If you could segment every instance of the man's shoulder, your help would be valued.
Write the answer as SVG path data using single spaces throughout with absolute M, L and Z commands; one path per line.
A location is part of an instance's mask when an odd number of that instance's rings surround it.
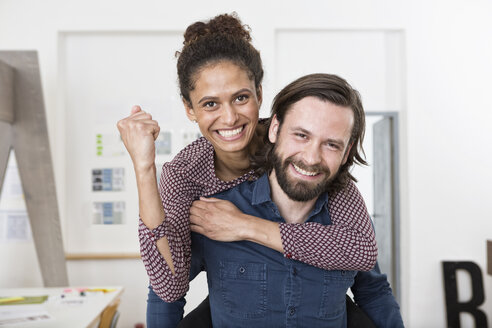
M 251 201 L 254 188 L 255 185 L 257 180 L 248 180 L 241 183 L 230 189 L 221 192 L 215 195 L 214 196 L 214 197 L 226 200 L 229 200 L 237 198 L 247 199 L 247 200 Z

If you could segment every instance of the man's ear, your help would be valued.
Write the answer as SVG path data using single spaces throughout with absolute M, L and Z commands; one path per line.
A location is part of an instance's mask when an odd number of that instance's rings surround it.
M 341 165 L 344 165 L 347 161 L 349 154 L 354 143 L 353 141 L 347 148 Z
M 192 107 L 191 103 L 186 100 L 187 99 L 182 98 L 182 100 L 185 110 L 185 112 L 190 121 L 195 122 L 197 121 L 197 119 L 193 108 Z
M 277 139 L 277 135 L 279 131 L 280 122 L 278 120 L 276 115 L 274 115 L 271 121 L 271 122 L 268 133 L 269 139 L 271 143 L 275 143 Z

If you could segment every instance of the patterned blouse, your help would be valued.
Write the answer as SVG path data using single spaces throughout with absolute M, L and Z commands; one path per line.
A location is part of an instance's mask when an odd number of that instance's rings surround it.
M 140 252 L 154 292 L 166 302 L 172 302 L 182 297 L 189 289 L 189 276 L 191 261 L 191 242 L 189 212 L 192 202 L 202 196 L 209 196 L 231 188 L 251 178 L 256 178 L 252 171 L 234 180 L 226 182 L 216 178 L 214 164 L 214 149 L 210 142 L 201 137 L 186 147 L 170 162 L 164 164 L 159 184 L 159 191 L 166 216 L 164 222 L 153 230 L 148 229 L 143 222 L 139 220 L 139 230 Z M 361 195 L 352 181 L 346 188 L 329 198 L 329 208 L 332 224 L 327 226 L 316 223 L 293 224 L 280 223 L 280 232 L 285 256 L 327 270 L 351 270 L 368 271 L 376 264 L 377 250 L 375 237 L 370 218 Z M 174 276 L 155 244 L 163 235 L 167 237 L 175 269 Z

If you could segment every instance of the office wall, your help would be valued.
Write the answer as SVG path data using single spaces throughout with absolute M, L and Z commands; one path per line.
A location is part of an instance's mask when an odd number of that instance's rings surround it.
M 485 274 L 485 240 L 492 237 L 492 203 L 488 199 L 492 176 L 490 168 L 492 135 L 489 126 L 492 116 L 492 101 L 489 96 L 492 50 L 492 23 L 489 18 L 492 7 L 490 1 L 347 1 L 271 2 L 253 0 L 234 5 L 225 1 L 184 3 L 149 1 L 42 1 L 0 0 L 0 50 L 39 50 L 41 72 L 55 169 L 60 211 L 66 215 L 66 176 L 65 153 L 56 150 L 65 148 L 64 105 L 60 99 L 63 88 L 59 81 L 59 31 L 102 31 L 183 30 L 190 22 L 234 10 L 252 27 L 255 45 L 261 50 L 266 70 L 265 85 L 265 104 L 269 104 L 274 93 L 281 87 L 273 82 L 276 75 L 275 29 L 402 30 L 404 35 L 404 60 L 403 105 L 400 111 L 401 216 L 402 306 L 405 321 L 408 327 L 445 327 L 444 295 L 440 262 L 444 260 L 471 260 L 478 263 Z M 127 290 L 122 308 L 121 327 L 131 327 L 135 322 L 144 321 L 146 275 L 139 260 L 68 262 L 69 277 L 72 284 L 87 285 L 103 282 L 126 285 Z M 39 286 L 41 281 L 33 246 L 29 243 L 1 245 L 0 260 L 9 263 L 0 270 L 0 286 Z M 486 296 L 492 296 L 492 277 L 484 276 Z M 483 308 L 492 321 L 492 306 L 489 300 Z M 319 51 L 333 52 L 337 50 L 327 45 L 319 45 Z M 463 315 L 463 327 L 473 327 L 469 317 Z M 459 296 L 466 299 L 470 292 L 466 287 Z M 268 106 L 264 106 L 262 114 L 266 115 Z

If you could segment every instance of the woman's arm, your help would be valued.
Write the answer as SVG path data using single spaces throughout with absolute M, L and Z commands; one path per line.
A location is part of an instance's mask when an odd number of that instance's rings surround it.
M 142 171 L 135 170 L 138 192 L 140 217 L 145 226 L 152 230 L 158 227 L 164 222 L 165 214 L 163 206 L 158 191 L 156 179 L 156 169 L 154 164 L 150 169 Z M 160 253 L 165 260 L 171 272 L 175 274 L 174 266 L 167 238 L 164 236 L 155 242 Z
M 375 237 L 370 218 L 361 195 L 352 181 L 346 188 L 330 198 L 329 202 L 332 225 L 325 225 L 310 222 L 302 224 L 277 223 L 241 213 L 232 203 L 222 200 L 204 200 L 194 203 L 190 211 L 191 229 L 215 240 L 225 241 L 248 240 L 276 250 L 282 253 L 287 257 L 327 270 L 352 270 L 367 271 L 372 269 L 376 263 L 377 251 Z
M 143 220 L 142 211 L 139 227 L 140 252 L 154 292 L 166 302 L 172 302 L 183 296 L 188 291 L 191 255 L 191 245 L 188 212 L 194 198 L 184 191 L 192 188 L 191 183 L 181 175 L 174 172 L 171 165 L 167 163 L 163 166 L 159 189 L 160 193 L 159 201 L 163 212 L 165 211 L 165 221 L 153 229 L 149 229 Z M 168 264 L 170 258 L 172 267 Z M 169 254 L 167 259 L 165 252 Z
M 192 202 L 201 195 L 211 195 L 230 188 L 248 179 L 249 174 L 229 182 L 220 182 L 214 175 L 214 154 L 213 147 L 205 138 L 200 138 L 183 149 L 170 163 L 164 164 L 158 187 L 165 215 L 165 221 L 152 230 L 141 220 L 139 226 L 139 235 L 141 255 L 155 293 L 164 300 L 170 302 L 178 299 L 185 294 L 188 289 L 191 258 L 191 248 L 189 212 Z M 173 276 L 171 269 L 159 251 L 160 238 L 166 237 L 175 271 Z
M 134 106 L 129 116 L 119 121 L 117 125 L 122 139 L 133 163 L 137 184 L 139 203 L 139 211 L 141 220 L 139 226 L 139 236 L 141 243 L 142 256 L 152 284 L 157 294 L 167 300 L 172 301 L 180 298 L 187 291 L 190 258 L 184 250 L 189 242 L 188 208 L 181 208 L 180 214 L 185 213 L 180 217 L 172 217 L 166 218 L 162 199 L 171 198 L 178 198 L 180 194 L 160 195 L 157 187 L 155 161 L 155 142 L 160 130 L 159 126 L 149 113 L 143 112 L 139 106 Z M 190 206 L 192 199 L 187 202 L 179 199 L 180 207 L 184 203 Z M 168 202 L 169 209 L 173 210 L 173 201 Z M 184 217 L 186 224 L 180 223 Z M 166 172 L 169 176 L 172 172 Z

